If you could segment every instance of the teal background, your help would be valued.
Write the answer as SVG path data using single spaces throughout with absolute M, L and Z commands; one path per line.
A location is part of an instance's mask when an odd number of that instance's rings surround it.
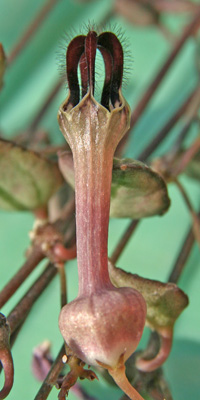
M 44 100 L 59 77 L 58 59 L 63 63 L 64 51 L 59 51 L 60 45 L 64 48 L 68 42 L 67 36 L 73 37 L 73 31 L 80 32 L 80 25 L 91 23 L 99 24 L 105 17 L 113 2 L 108 0 L 93 1 L 83 4 L 71 0 L 59 0 L 43 24 L 6 73 L 4 87 L 0 95 L 0 130 L 4 137 L 11 138 L 18 133 L 24 131 L 42 105 Z M 166 281 L 190 224 L 190 217 L 181 196 L 174 185 L 169 185 L 169 193 L 172 204 L 167 214 L 162 217 L 154 217 L 142 221 L 129 243 L 116 265 L 145 277 Z M 195 243 L 178 285 L 189 295 L 190 304 L 176 323 L 173 348 L 164 368 L 175 400 L 199 400 L 200 385 L 199 381 L 200 371 L 200 319 L 199 315 L 200 303 L 199 289 L 200 281 L 200 260 L 198 247 Z M 40 385 L 31 374 L 30 366 L 32 349 L 46 338 L 52 342 L 52 352 L 56 355 L 62 342 L 57 323 L 59 311 L 59 282 L 57 276 L 34 306 L 13 348 L 13 354 L 15 369 L 15 380 L 13 389 L 7 400 L 33 399 Z M 192 38 L 185 45 L 144 114 L 135 128 L 126 152 L 127 157 L 136 157 L 150 139 L 168 119 L 198 81 L 195 66 L 195 46 Z M 125 50 L 128 42 L 131 56 L 126 58 L 129 72 L 123 93 L 133 110 L 143 92 L 166 58 L 169 53 L 171 45 L 156 28 L 132 26 L 118 16 L 111 19 L 111 26 L 118 25 L 124 32 Z M 28 232 L 32 229 L 33 217 L 30 213 L 8 213 L 0 211 L 0 287 L 4 286 L 24 261 L 24 253 L 29 243 Z M 8 54 L 43 4 L 41 0 L 30 2 L 26 0 L 2 0 L 0 6 L 0 40 Z M 63 139 L 57 124 L 57 109 L 66 96 L 67 89 L 63 88 L 55 98 L 41 122 L 40 126 L 48 130 L 54 143 L 62 143 Z M 101 378 L 99 382 L 82 382 L 88 391 L 99 399 L 112 400 L 120 397 L 120 390 L 109 387 Z M 111 253 L 130 221 L 112 219 L 109 225 L 109 255 Z M 70 300 L 77 296 L 78 285 L 76 260 L 67 264 L 66 268 L 68 276 L 68 295 Z M 1 311 L 7 314 L 39 274 L 44 266 L 40 265 Z M 182 176 L 181 180 L 188 191 L 191 200 L 196 210 L 199 206 L 200 188 L 196 182 Z M 169 16 L 165 17 L 165 23 L 177 34 L 185 24 L 185 17 Z M 162 154 L 175 139 L 182 124 L 179 123 L 155 154 Z M 49 400 L 57 399 L 57 390 L 53 388 Z M 141 345 L 145 345 L 149 331 L 145 331 Z M 76 400 L 74 394 L 70 391 L 69 400 Z

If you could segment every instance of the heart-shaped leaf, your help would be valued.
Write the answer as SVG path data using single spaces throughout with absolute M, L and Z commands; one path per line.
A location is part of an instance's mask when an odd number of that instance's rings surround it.
M 5 71 L 6 63 L 6 59 L 3 47 L 1 43 L 0 44 L 0 89 L 2 88 L 3 84 L 3 76 Z
M 52 195 L 63 182 L 63 178 L 56 164 L 51 161 L 46 159 L 34 152 L 23 148 L 11 142 L 0 139 L 0 146 L 0 208 L 7 210 L 33 210 L 46 205 L 49 199 Z
M 147 307 L 146 324 L 153 330 L 157 331 L 161 340 L 160 348 L 157 354 L 153 359 L 147 360 L 142 358 L 138 360 L 137 365 L 138 368 L 143 371 L 151 371 L 158 368 L 167 358 L 170 352 L 172 344 L 174 323 L 180 314 L 188 304 L 188 298 L 186 294 L 173 283 L 162 283 L 158 281 L 143 278 L 137 275 L 126 272 L 114 266 L 109 261 L 109 273 L 112 283 L 117 287 L 132 287 L 142 294 L 146 302 Z
M 110 261 L 109 264 L 109 272 L 112 283 L 117 287 L 132 287 L 140 292 L 143 296 L 146 302 L 147 306 L 147 312 L 146 323 L 154 330 L 159 330 L 160 328 L 167 327 L 172 328 L 176 320 L 185 307 L 188 305 L 188 298 L 186 294 L 175 284 L 171 283 L 163 283 L 159 281 L 147 279 L 141 277 L 135 274 L 132 274 L 114 266 Z
M 166 212 L 170 204 L 166 185 L 161 176 L 143 163 L 129 159 L 124 159 L 120 160 L 115 158 L 113 164 L 113 173 L 111 191 L 111 199 L 110 216 L 117 218 L 128 218 L 137 219 L 155 215 L 161 215 Z M 74 188 L 74 176 L 73 161 L 71 153 L 63 152 L 59 154 L 59 166 L 62 173 L 67 182 Z
M 113 176 L 111 194 L 111 207 L 110 214 L 114 217 L 128 217 L 137 219 L 154 215 L 161 215 L 166 212 L 170 204 L 166 185 L 161 176 L 143 163 L 130 159 L 114 159 L 113 168 Z

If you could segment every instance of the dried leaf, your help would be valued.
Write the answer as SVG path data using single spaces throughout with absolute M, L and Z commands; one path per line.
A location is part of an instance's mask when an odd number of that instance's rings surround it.
M 129 159 L 124 159 L 120 160 L 115 158 L 113 164 L 113 174 L 111 192 L 111 199 L 110 216 L 117 218 L 130 218 L 137 219 L 155 215 L 160 215 L 166 212 L 170 204 L 166 185 L 161 176 L 143 163 Z M 68 183 L 74 188 L 74 177 L 73 162 L 71 153 L 61 152 L 59 155 L 59 166 L 62 173 Z
M 0 89 L 2 88 L 3 84 L 3 78 L 6 66 L 6 59 L 3 47 L 1 43 L 0 44 Z
M 112 283 L 117 287 L 131 287 L 139 291 L 143 296 L 147 305 L 147 312 L 146 323 L 154 330 L 159 330 L 163 328 L 172 328 L 176 320 L 180 314 L 188 304 L 188 298 L 186 294 L 173 283 L 164 283 L 154 280 L 146 279 L 134 274 L 128 273 L 121 269 L 114 266 L 109 261 L 109 272 Z
M 49 199 L 52 195 L 63 182 L 62 177 L 56 164 L 42 157 L 36 153 L 18 146 L 11 142 L 0 139 L 0 146 L 0 208 L 7 210 L 33 210 L 46 205 Z

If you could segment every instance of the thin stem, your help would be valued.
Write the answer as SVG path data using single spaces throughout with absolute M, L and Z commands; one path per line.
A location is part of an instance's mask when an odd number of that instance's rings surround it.
M 53 264 L 49 263 L 44 271 L 40 276 L 30 288 L 19 302 L 10 313 L 7 318 L 11 330 L 11 334 L 13 333 L 27 316 L 30 310 L 35 302 L 51 281 L 53 279 L 57 272 L 56 268 Z
M 135 231 L 138 225 L 139 221 L 140 220 L 133 220 L 128 226 L 128 227 L 120 239 L 110 258 L 110 259 L 113 264 L 117 263 L 116 262 L 119 258 L 128 242 L 132 235 Z
M 173 171 L 173 175 L 176 176 L 182 173 L 185 169 L 194 156 L 196 155 L 200 148 L 200 138 L 198 137 L 186 151 L 185 150 L 179 161 L 178 165 Z
M 8 317 L 8 321 L 11 327 L 11 343 L 13 344 L 18 334 L 34 303 L 39 297 L 57 273 L 57 268 L 53 264 L 49 263 L 46 268 L 39 277 L 33 284 L 23 297 L 15 307 L 10 313 Z M 74 240 L 74 234 L 75 236 L 74 227 L 74 223 L 73 226 L 69 225 L 68 229 L 68 239 L 66 240 L 66 244 L 69 244 L 70 241 Z M 68 222 L 72 210 L 69 206 L 65 211 L 66 217 Z M 55 224 L 62 225 L 62 220 L 58 220 Z
M 199 121 L 197 115 L 195 115 L 190 118 L 182 128 L 176 141 L 173 147 L 172 152 L 172 156 L 177 154 L 177 152 L 181 149 L 182 145 L 182 144 L 190 129 L 193 124 L 196 123 L 198 126 L 199 128 Z
M 161 130 L 151 142 L 139 156 L 139 159 L 144 162 L 152 153 L 167 135 L 174 125 L 183 114 L 190 105 L 192 100 L 196 99 L 197 93 L 199 96 L 199 91 L 200 91 L 199 87 L 192 92 L 186 100 Z M 110 260 L 114 263 L 117 261 L 124 249 L 131 237 L 133 232 L 134 232 L 137 225 L 138 225 L 139 221 L 131 221 L 131 222 L 127 229 L 121 238 L 113 252 Z
M 199 96 L 199 91 L 200 91 L 199 87 L 193 91 L 186 100 L 162 129 L 152 141 L 139 156 L 138 158 L 144 162 L 152 153 L 166 136 L 171 129 L 178 120 L 181 117 L 188 107 L 190 107 L 192 101 L 195 100 L 196 102 L 196 97 Z M 119 258 L 135 230 L 135 229 L 140 221 L 132 221 L 128 227 L 125 232 L 120 239 L 118 243 L 111 256 L 111 261 L 114 265 Z
M 178 179 L 174 179 L 174 182 L 177 186 L 182 195 L 183 198 L 191 215 L 193 222 L 193 230 L 194 236 L 200 248 L 200 222 L 198 216 L 194 210 L 191 202 L 183 186 Z
M 130 129 L 132 129 L 135 125 L 142 113 L 145 109 L 153 95 L 171 66 L 173 62 L 183 47 L 185 43 L 188 39 L 198 28 L 200 24 L 200 6 L 194 17 L 190 23 L 186 27 L 184 31 L 172 50 L 169 56 L 164 64 L 161 68 L 156 77 L 151 83 L 141 100 L 139 102 L 131 116 L 131 122 Z
M 150 372 L 155 370 L 161 366 L 166 360 L 171 350 L 173 337 L 173 331 L 170 329 L 166 329 L 160 332 L 159 331 L 159 335 L 160 343 L 159 350 L 153 358 L 149 359 L 141 358 L 136 361 L 136 367 L 140 370 L 144 372 Z M 153 340 L 157 340 L 157 337 L 153 336 Z
M 171 129 L 178 120 L 183 114 L 187 108 L 191 108 L 191 103 L 195 102 L 196 107 L 192 107 L 192 109 L 189 113 L 189 119 L 191 116 L 191 112 L 196 114 L 197 108 L 197 103 L 199 106 L 199 94 L 200 90 L 198 86 L 190 95 L 186 100 L 162 129 L 152 141 L 139 156 L 138 158 L 144 162 L 152 153 L 166 136 Z M 127 229 L 120 239 L 118 243 L 111 256 L 111 261 L 114 265 L 119 258 L 135 230 L 136 227 L 140 221 L 131 221 L 131 222 Z M 197 152 L 199 144 L 199 139 L 198 137 L 194 143 L 188 151 L 181 163 L 180 170 L 178 168 L 178 172 L 182 171 L 182 166 L 187 164 L 193 155 Z M 192 122 L 190 118 L 189 123 Z
M 188 231 L 186 235 L 178 255 L 168 279 L 168 282 L 177 283 L 180 277 L 188 258 L 192 249 L 194 242 L 194 237 L 193 228 L 191 227 Z
M 36 130 L 39 124 L 46 112 L 49 107 L 57 94 L 63 85 L 64 82 L 63 79 L 59 79 L 53 87 L 51 91 L 45 100 L 42 106 L 34 118 L 34 119 L 28 128 L 27 127 L 27 132 L 29 135 L 33 134 Z
M 156 149 L 166 137 L 167 135 L 178 121 L 183 115 L 193 100 L 200 91 L 200 87 L 195 87 L 195 91 L 194 89 L 191 94 L 188 96 L 184 102 L 180 107 L 172 116 L 166 124 L 152 140 L 145 149 L 146 150 L 142 151 L 138 157 L 139 160 L 144 162 Z
M 23 265 L 5 287 L 1 290 L 0 295 L 0 309 L 8 301 L 20 286 L 41 261 L 45 258 L 45 256 L 40 246 L 35 245 L 32 249 L 26 261 Z M 73 214 L 75 205 L 74 204 L 74 198 L 72 198 L 63 209 L 62 216 L 55 221 L 52 225 L 61 232 L 65 230 L 67 224 L 68 228 L 66 233 L 65 242 L 68 243 L 69 241 L 69 246 L 72 246 L 69 249 L 62 246 L 64 252 L 64 256 L 68 259 L 74 258 L 76 253 L 76 249 L 73 245 L 75 238 L 75 223 Z M 61 253 L 60 249 L 59 244 L 55 244 L 55 253 L 59 255 Z
M 136 107 L 134 106 L 134 110 L 131 115 L 131 119 L 130 128 L 120 143 L 117 150 L 117 154 L 121 153 L 123 150 L 131 131 L 136 124 L 149 103 L 151 99 L 167 73 L 173 62 L 176 58 L 183 47 L 185 43 L 193 34 L 198 28 L 200 24 L 200 6 L 194 17 L 190 23 L 186 27 L 184 31 L 172 50 L 166 61 L 156 76 L 151 83 L 138 103 Z M 142 156 L 141 160 L 147 157 Z
M 109 373 L 117 384 L 126 395 L 132 400 L 144 400 L 144 399 L 134 388 L 130 383 L 127 378 L 125 372 L 125 367 L 124 365 L 114 370 L 109 369 L 108 371 Z
M 30 274 L 40 262 L 44 257 L 40 247 L 35 247 L 31 250 L 31 254 L 28 257 L 28 258 L 24 264 L 8 283 L 1 291 L 0 294 L 0 309 L 5 304 L 16 291 L 24 281 Z
M 63 345 L 60 350 L 48 374 L 34 399 L 35 400 L 45 400 L 49 397 L 48 396 L 56 382 L 58 377 L 61 372 L 63 368 L 63 363 L 62 358 L 65 354 L 65 346 Z
M 61 308 L 65 306 L 67 303 L 67 289 L 66 276 L 65 271 L 64 264 L 62 264 L 58 266 L 60 279 L 60 285 L 61 303 Z
M 39 28 L 42 23 L 50 12 L 53 7 L 58 1 L 59 0 L 47 0 L 43 7 L 38 13 L 33 21 L 29 24 L 28 28 L 14 47 L 9 56 L 7 60 L 7 65 L 11 65 L 26 45 L 31 38 Z

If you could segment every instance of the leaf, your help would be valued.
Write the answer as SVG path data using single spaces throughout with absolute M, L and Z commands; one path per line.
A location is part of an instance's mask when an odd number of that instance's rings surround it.
M 114 159 L 113 168 L 113 176 L 111 194 L 111 208 L 110 213 L 112 217 L 128 217 L 136 219 L 142 218 L 154 215 L 161 215 L 168 210 L 170 203 L 165 182 L 160 175 L 141 162 L 130 159 Z
M 6 210 L 33 210 L 42 206 L 46 205 L 49 199 L 57 189 L 63 182 L 63 179 L 57 166 L 57 165 L 34 152 L 23 148 L 11 142 L 0 139 L 0 146 L 0 208 Z
M 164 283 L 154 280 L 146 279 L 134 274 L 129 273 L 121 269 L 116 267 L 109 261 L 109 272 L 112 283 L 117 287 L 131 287 L 139 291 L 143 296 L 147 305 L 147 311 L 146 322 L 152 329 L 157 330 L 164 327 L 172 328 L 176 320 L 180 314 L 188 304 L 188 297 L 176 284 L 170 283 Z
M 131 159 L 124 159 L 120 160 L 115 158 L 113 164 L 113 174 L 111 190 L 111 199 L 110 216 L 117 218 L 128 218 L 137 219 L 159 214 L 160 215 L 167 211 L 170 203 L 165 182 L 160 175 L 142 163 Z M 62 152 L 58 154 L 59 160 L 59 166 L 62 173 L 67 182 L 74 188 L 74 176 L 73 161 L 71 153 Z
M 109 272 L 112 283 L 117 287 L 131 287 L 139 291 L 143 296 L 146 302 L 147 307 L 146 324 L 153 330 L 159 334 L 160 342 L 159 348 L 156 354 L 149 359 L 141 355 L 137 360 L 136 365 L 138 369 L 144 372 L 150 372 L 155 370 L 163 364 L 169 355 L 171 350 L 173 338 L 173 328 L 176 320 L 180 314 L 188 304 L 188 298 L 185 293 L 174 284 L 172 283 L 162 283 L 158 281 L 142 278 L 137 275 L 126 272 L 114 266 L 109 261 Z
M 2 88 L 3 84 L 3 76 L 5 71 L 6 65 L 6 59 L 3 47 L 1 43 L 0 44 L 0 89 Z

